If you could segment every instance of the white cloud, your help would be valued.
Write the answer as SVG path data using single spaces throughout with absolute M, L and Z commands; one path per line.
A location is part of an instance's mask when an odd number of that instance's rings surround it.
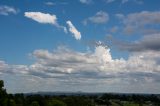
M 74 36 L 76 40 L 80 40 L 81 38 L 81 34 L 75 27 L 72 23 L 71 21 L 68 21 L 66 22 L 69 28 L 69 30 Z
M 88 4 L 92 3 L 92 0 L 80 0 L 80 2 L 84 4 Z
M 105 47 L 100 45 L 96 47 L 94 52 L 92 53 L 85 53 L 73 51 L 69 49 L 65 48 L 61 48 L 61 47 L 57 50 L 53 52 L 49 52 L 45 50 L 39 50 L 34 52 L 33 55 L 34 56 L 36 57 L 37 61 L 37 62 L 35 65 L 37 64 L 39 68 L 39 65 L 47 68 L 46 71 L 49 70 L 53 70 L 66 73 L 92 72 L 94 73 L 95 71 L 97 73 L 101 72 L 105 74 L 111 73 L 124 72 L 149 72 L 159 72 L 160 70 L 160 65 L 156 63 L 156 60 L 160 59 L 159 52 L 152 51 L 144 52 L 134 53 L 130 56 L 129 56 L 128 60 L 124 60 L 123 58 L 119 59 L 113 59 L 111 53 L 110 54 L 110 50 L 107 46 Z
M 10 14 L 17 14 L 18 13 L 18 9 L 16 9 L 13 7 L 12 7 L 5 5 L 1 5 L 0 8 L 0 15 L 6 15 L 6 16 Z
M 111 62 L 112 62 L 112 57 L 110 53 L 110 49 L 108 47 L 108 50 L 106 46 L 106 48 L 102 46 L 99 46 L 95 48 L 95 57 L 96 55 L 100 63 L 105 64 Z
M 25 12 L 25 17 L 27 17 L 33 19 L 33 20 L 38 22 L 41 23 L 46 24 L 50 24 L 57 25 L 57 19 L 56 15 L 52 15 L 47 13 L 37 12 Z
M 136 52 L 132 53 L 128 58 L 128 60 L 122 59 L 124 58 L 118 59 L 113 59 L 109 48 L 106 46 L 98 45 L 100 46 L 95 47 L 95 51 L 90 53 L 86 52 L 86 53 L 74 51 L 64 47 L 60 47 L 56 50 L 52 52 L 50 52 L 47 50 L 35 50 L 32 55 L 36 58 L 36 62 L 35 63 L 30 65 L 31 66 L 23 65 L 9 65 L 2 61 L 0 63 L 0 69 L 1 73 L 10 73 L 34 75 L 35 76 L 50 78 L 60 77 L 64 78 L 69 75 L 70 77 L 74 77 L 76 76 L 81 78 L 85 78 L 86 76 L 89 78 L 106 77 L 108 76 L 106 75 L 113 75 L 116 73 L 153 73 L 160 72 L 160 63 L 159 65 L 160 55 L 159 57 L 160 52 L 158 51 L 154 51 Z M 97 76 L 91 76 L 94 75 L 97 74 Z M 91 74 L 86 74 L 89 73 Z
M 103 24 L 107 22 L 108 22 L 109 18 L 109 17 L 108 13 L 107 13 L 103 11 L 100 11 L 95 14 L 95 15 L 84 20 L 83 22 L 85 25 L 89 22 L 95 23 L 98 24 Z
M 62 26 L 61 26 L 58 24 L 56 15 L 52 14 L 54 15 L 49 14 L 49 13 L 35 12 L 26 12 L 24 13 L 25 17 L 29 18 L 39 23 L 44 24 L 50 24 L 55 26 L 59 28 L 62 28 L 63 29 L 66 34 L 67 32 L 66 27 Z
M 2 73 L 6 73 L 4 72 L 8 66 L 5 62 L 0 60 L 0 75 Z

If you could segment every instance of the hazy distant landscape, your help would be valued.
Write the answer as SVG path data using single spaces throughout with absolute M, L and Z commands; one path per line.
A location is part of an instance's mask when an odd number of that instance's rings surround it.
M 7 94 L 6 90 L 3 86 L 3 81 L 0 81 L 0 106 L 159 106 L 160 104 L 160 94 L 136 94 L 110 93 L 92 93 L 74 92 L 44 92 L 30 93 L 22 94 L 24 93 L 18 94 Z

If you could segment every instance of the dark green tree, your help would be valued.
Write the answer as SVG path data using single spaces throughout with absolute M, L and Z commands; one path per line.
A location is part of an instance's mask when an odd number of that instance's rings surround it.
M 33 101 L 31 104 L 31 106 L 39 106 L 39 103 L 37 101 Z
M 6 90 L 4 88 L 4 84 L 3 80 L 0 80 L 0 106 L 7 106 L 8 100 Z
M 16 106 L 16 104 L 14 100 L 13 99 L 9 99 L 11 100 L 8 100 L 8 106 Z
M 64 102 L 56 99 L 52 99 L 52 100 L 47 101 L 47 106 L 67 106 Z

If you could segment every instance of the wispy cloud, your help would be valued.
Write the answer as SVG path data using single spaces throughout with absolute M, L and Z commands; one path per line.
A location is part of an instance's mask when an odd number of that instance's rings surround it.
M 111 3 L 115 1 L 116 0 L 106 0 L 106 3 Z
M 69 28 L 69 30 L 74 36 L 76 40 L 80 40 L 81 38 L 81 34 L 72 23 L 71 21 L 68 21 L 66 22 Z
M 6 16 L 10 14 L 17 14 L 19 10 L 13 7 L 5 5 L 1 5 L 0 8 L 0 15 L 6 15 Z
M 25 17 L 27 17 L 33 19 L 33 20 L 43 24 L 50 24 L 57 25 L 58 23 L 57 24 L 57 19 L 56 15 L 52 15 L 47 13 L 37 12 L 25 12 Z
M 119 19 L 124 19 L 125 16 L 123 15 L 124 14 L 118 13 L 114 15 Z
M 50 6 L 63 5 L 67 5 L 69 3 L 66 1 L 53 1 L 55 2 L 51 1 L 47 1 L 49 2 L 44 2 L 45 5 Z
M 118 31 L 119 27 L 117 26 L 115 26 L 109 29 L 110 34 L 111 33 L 116 33 Z
M 45 2 L 45 5 L 52 6 L 56 4 L 52 2 Z
M 151 33 L 155 33 L 153 32 L 157 33 L 157 29 L 156 31 L 157 27 L 155 26 L 160 26 L 160 11 L 153 11 L 155 12 L 149 11 L 141 11 L 143 12 L 131 13 L 129 14 L 125 16 L 126 15 L 120 14 L 115 15 L 120 19 L 124 26 L 124 31 L 126 34 L 141 33 L 147 33 L 145 32 L 149 33 L 150 30 Z M 137 30 L 140 29 L 142 30 Z
M 124 4 L 128 2 L 133 2 L 139 4 L 143 4 L 143 0 L 106 0 L 106 3 L 112 3 L 118 1 L 116 2 L 120 1 L 122 5 L 123 4 Z
M 129 1 L 130 0 L 122 0 L 122 4 L 123 4 Z
M 25 11 L 24 16 L 33 20 L 39 23 L 44 24 L 50 24 L 55 26 L 59 28 L 61 28 L 65 31 L 63 32 L 67 32 L 67 31 L 65 27 L 58 24 L 56 15 L 52 14 L 52 15 L 48 13 L 36 12 L 26 12 Z
M 93 2 L 92 0 L 78 0 L 82 3 L 85 4 L 89 4 Z
M 35 12 L 25 12 L 25 17 L 29 18 L 39 23 L 44 24 L 50 24 L 56 26 L 58 28 L 62 28 L 66 34 L 68 32 L 66 27 L 62 26 L 58 24 L 56 15 L 52 14 L 54 15 L 48 14 L 50 13 Z M 72 23 L 71 21 L 67 21 L 66 24 L 68 25 L 68 29 L 70 33 L 71 32 L 75 38 L 76 40 L 80 40 L 81 38 L 81 34 Z
M 97 24 L 103 24 L 107 22 L 108 22 L 109 18 L 109 17 L 108 13 L 107 13 L 103 11 L 100 11 L 95 14 L 95 15 L 88 18 L 83 21 L 83 22 L 85 25 L 89 22 Z

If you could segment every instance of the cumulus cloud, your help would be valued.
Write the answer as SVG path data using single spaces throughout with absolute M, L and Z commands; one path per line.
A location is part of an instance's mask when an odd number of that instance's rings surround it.
M 69 31 L 72 33 L 76 40 L 80 40 L 81 38 L 81 34 L 75 27 L 72 23 L 71 21 L 68 21 L 66 22 L 69 28 Z
M 35 76 L 43 78 L 50 78 L 63 79 L 70 80 L 67 78 L 76 79 L 99 79 L 107 79 L 118 78 L 129 77 L 124 75 L 132 75 L 137 73 L 138 77 L 144 74 L 152 74 L 159 73 L 160 71 L 160 55 L 159 57 L 160 51 L 135 52 L 130 55 L 127 60 L 123 59 L 124 58 L 116 59 L 112 58 L 112 56 L 110 52 L 110 49 L 106 46 L 104 46 L 100 45 L 94 48 L 96 49 L 92 52 L 79 52 L 69 49 L 65 47 L 60 47 L 52 52 L 51 52 L 47 50 L 35 50 L 32 54 L 35 59 L 36 59 L 35 63 L 32 64 L 28 66 L 26 65 L 9 65 L 2 61 L 0 61 L 0 70 L 1 74 L 6 73 L 18 74 Z M 160 80 L 156 76 L 155 80 Z M 136 76 L 134 76 L 134 79 L 136 79 Z
M 49 14 L 49 13 L 35 12 L 26 12 L 25 11 L 24 16 L 33 20 L 39 23 L 44 24 L 50 24 L 55 26 L 59 28 L 61 28 L 65 31 L 63 32 L 67 32 L 66 28 L 63 26 L 61 26 L 58 24 L 56 15 L 52 14 L 54 15 Z
M 158 31 L 158 27 L 156 26 L 160 26 L 160 21 L 159 16 L 160 18 L 160 12 L 158 11 L 150 12 L 152 11 L 141 11 L 143 12 L 131 13 L 125 16 L 122 14 L 116 14 L 117 17 L 121 20 L 122 20 L 122 22 L 124 26 L 124 32 L 127 34 L 140 33 L 149 33 L 150 30 L 150 33 L 155 33 L 153 32 L 157 33 Z M 142 30 L 139 30 L 140 29 Z
M 92 3 L 92 0 L 79 0 L 80 2 L 84 4 L 88 4 Z
M 68 73 L 72 74 L 79 75 L 84 78 L 86 73 L 91 73 L 91 75 L 86 75 L 89 77 L 93 77 L 94 73 L 98 75 L 104 75 L 118 73 L 133 73 L 138 72 L 145 73 L 143 72 L 150 73 L 159 72 L 160 70 L 160 65 L 158 62 L 159 58 L 160 60 L 159 51 L 138 52 L 133 53 L 129 56 L 128 60 L 122 59 L 124 58 L 118 59 L 113 59 L 110 50 L 107 46 L 101 46 L 101 45 L 96 47 L 94 52 L 90 53 L 77 52 L 66 48 L 59 48 L 55 51 L 54 52 L 50 52 L 45 50 L 37 50 L 33 52 L 33 56 L 37 59 L 37 62 L 33 65 L 31 66 L 36 70 L 44 71 L 51 73 L 55 72 L 56 73 Z
M 6 69 L 7 66 L 8 68 L 8 66 L 5 62 L 0 60 L 0 75 L 2 72 L 3 74 Z
M 17 14 L 18 13 L 18 9 L 16 9 L 13 7 L 12 7 L 5 5 L 1 5 L 0 8 L 0 15 L 5 15 L 6 16 L 10 14 Z
M 85 25 L 89 22 L 97 24 L 103 24 L 107 22 L 108 22 L 109 18 L 109 17 L 108 13 L 107 13 L 103 11 L 100 11 L 95 14 L 95 15 L 84 20 L 83 22 Z

